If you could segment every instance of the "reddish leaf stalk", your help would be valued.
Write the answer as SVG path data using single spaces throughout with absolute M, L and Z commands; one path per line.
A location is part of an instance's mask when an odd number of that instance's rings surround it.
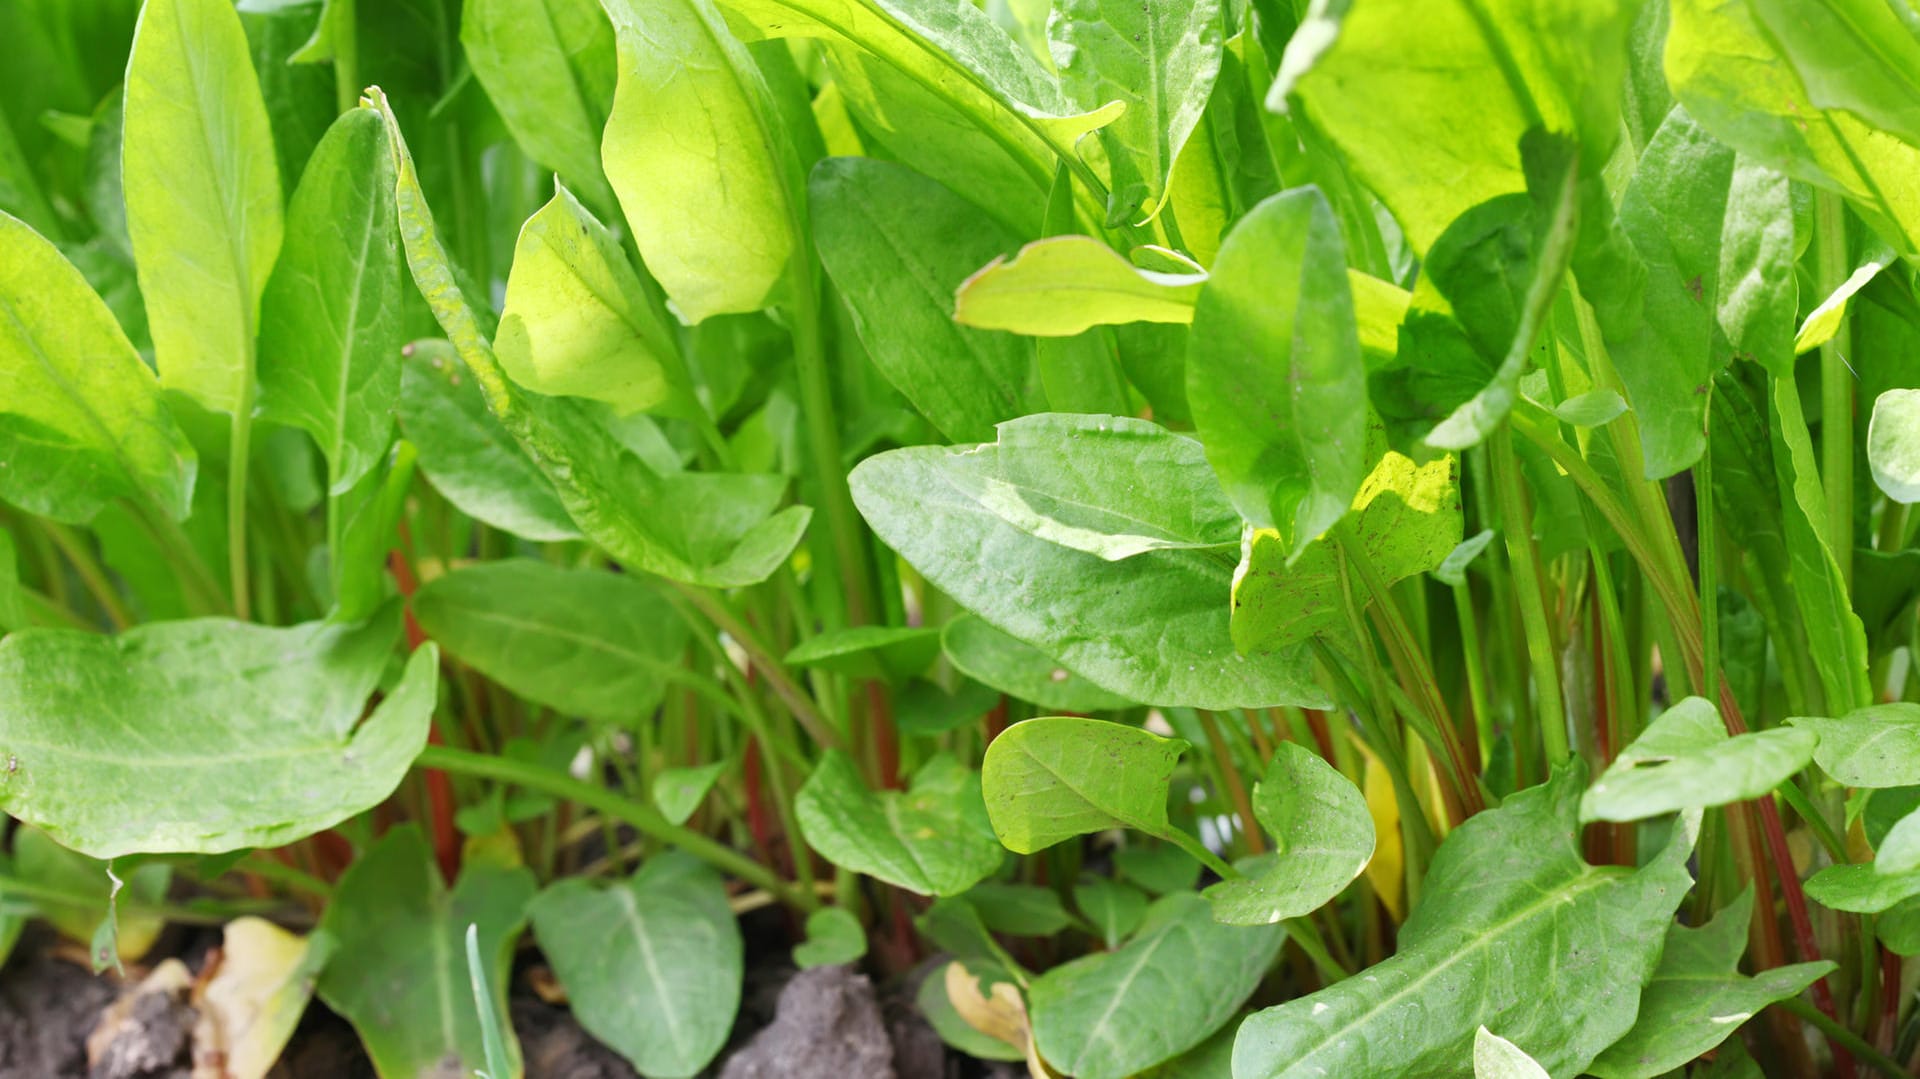
M 437 863 L 445 879 L 450 882 L 457 879 L 460 866 L 460 843 L 454 822 L 456 804 L 449 777 L 439 769 L 426 769 L 424 774 L 429 806 L 429 822 Z M 404 627 L 409 652 L 415 649 L 428 639 L 411 608 L 412 599 L 419 585 L 402 548 L 396 547 L 389 554 L 389 569 L 404 600 Z M 444 741 L 437 726 L 429 725 L 429 745 L 442 745 Z M 407 543 L 406 527 L 403 521 L 398 527 L 402 544 Z

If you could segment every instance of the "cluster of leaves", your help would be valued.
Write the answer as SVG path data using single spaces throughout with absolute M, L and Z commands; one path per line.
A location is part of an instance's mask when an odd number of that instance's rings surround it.
M 515 951 L 535 945 L 585 1027 L 654 1079 L 698 1075 L 730 1038 L 747 960 L 740 914 L 784 909 L 798 966 L 853 962 L 918 981 L 921 1010 L 954 1048 L 1051 1076 L 1704 1076 L 1891 1073 L 1920 1050 L 1907 958 L 1920 953 L 1920 547 L 1909 505 L 1920 497 L 1920 20 L 1905 0 L 1194 0 L 1132 4 L 1028 0 L 14 0 L 0 8 L 0 390 L 0 810 L 0 959 L 36 915 L 114 964 L 146 955 L 169 920 L 226 924 L 229 959 L 205 994 L 229 1075 L 264 1076 L 314 993 L 355 1025 L 382 1076 L 521 1071 L 504 1001 Z

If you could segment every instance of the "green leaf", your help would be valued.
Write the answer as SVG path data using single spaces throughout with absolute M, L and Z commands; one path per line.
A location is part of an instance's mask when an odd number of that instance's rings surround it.
M 1617 756 L 1581 799 L 1581 821 L 1633 821 L 1685 809 L 1714 807 L 1765 796 L 1807 766 L 1813 758 L 1818 738 L 1804 728 L 1784 728 L 1748 733 L 1729 738 L 1716 707 L 1704 697 L 1688 697 L 1666 710 Z
M 1198 1046 L 1141 1074 L 1140 1079 L 1232 1079 L 1231 1070 L 1232 1047 L 1238 1032 L 1239 1022 L 1231 1020 L 1212 1036 Z
M 25 927 L 32 909 L 25 905 L 9 906 L 4 896 L 4 888 L 0 886 L 0 966 L 4 966 Z M 12 860 L 0 853 L 0 882 L 13 875 Z
M 1526 187 L 1519 146 L 1522 135 L 1537 127 L 1577 138 L 1583 171 L 1597 171 L 1608 159 L 1621 126 L 1619 111 L 1634 4 L 1625 0 L 1438 0 L 1414 6 L 1374 3 L 1316 5 L 1289 41 L 1268 106 L 1290 112 L 1333 142 L 1351 170 L 1394 213 L 1417 254 L 1424 255 L 1450 223 L 1468 208 Z
M 330 492 L 341 495 L 375 466 L 390 444 L 401 388 L 402 262 L 394 216 L 392 160 L 378 116 L 357 109 L 340 117 L 319 143 L 289 206 L 286 240 L 261 302 L 259 377 L 263 417 L 305 429 L 327 458 Z
M 924 672 L 939 654 L 940 630 L 921 627 L 859 626 L 817 634 L 789 651 L 783 661 L 787 666 L 814 667 L 848 676 L 897 682 Z
M 960 282 L 953 298 L 953 320 L 969 327 L 1045 337 L 1074 336 L 1095 326 L 1136 322 L 1189 323 L 1207 274 L 1198 272 L 1176 273 L 1138 268 L 1101 241 L 1083 235 L 1063 235 L 1027 243 L 1010 259 L 998 255 Z
M 824 756 L 795 798 L 796 820 L 809 845 L 834 864 L 924 895 L 949 896 L 963 892 L 999 868 L 1003 855 L 988 826 L 979 793 L 979 779 L 947 754 L 936 755 L 914 775 L 909 791 L 870 791 L 851 756 L 832 750 Z
M 252 411 L 256 327 L 261 297 L 282 242 L 282 198 L 269 122 L 240 19 L 229 0 L 149 0 L 143 5 L 127 71 L 123 141 L 124 185 L 127 220 L 161 380 L 211 410 L 245 416 Z
M 932 736 L 963 728 L 979 721 L 1002 701 L 1000 692 L 980 682 L 965 678 L 959 679 L 957 688 L 950 692 L 935 682 L 920 678 L 908 679 L 894 698 L 895 722 L 900 733 L 911 735 Z
M 1275 853 L 1254 860 L 1259 868 L 1245 867 L 1249 879 L 1221 881 L 1204 892 L 1217 920 L 1230 925 L 1264 925 L 1307 915 L 1335 898 L 1365 869 L 1375 850 L 1375 828 L 1366 800 L 1354 784 L 1308 748 L 1290 742 L 1278 744 L 1264 776 L 1252 792 L 1255 819 L 1273 835 Z
M 1867 455 L 1875 484 L 1891 499 L 1904 505 L 1920 501 L 1920 390 L 1892 389 L 1881 393 L 1875 401 L 1867 435 Z
M 1110 101 L 1123 102 L 1126 110 L 1097 133 L 1112 178 L 1105 223 L 1110 227 L 1148 222 L 1165 206 L 1174 163 L 1198 125 L 1221 67 L 1224 32 L 1223 5 L 1216 0 L 1171 4 L 1137 4 L 1109 0 L 1063 0 L 1046 25 L 1066 93 L 1089 109 Z
M 1449 454 L 1419 466 L 1409 458 L 1389 450 L 1367 478 L 1353 502 L 1356 537 L 1381 576 L 1390 583 L 1438 568 L 1460 543 L 1463 525 L 1456 459 Z M 1293 647 L 1318 635 L 1345 631 L 1338 552 L 1330 542 L 1315 543 L 1289 565 L 1291 550 L 1271 529 L 1250 534 L 1233 592 L 1232 635 L 1237 648 L 1253 654 Z
M 93 961 L 97 966 L 111 965 L 114 960 L 139 961 L 153 948 L 167 924 L 165 917 L 140 908 L 164 902 L 173 878 L 170 866 L 151 861 L 126 874 L 125 885 L 116 898 L 108 863 L 65 848 L 41 830 L 26 824 L 14 832 L 12 875 L 19 881 L 52 891 L 71 900 L 35 899 L 28 909 L 68 939 L 84 945 L 90 943 L 101 926 L 111 926 L 112 941 L 103 956 L 99 948 L 93 948 Z M 0 877 L 0 903 L 7 903 L 5 879 Z
M 403 352 L 400 426 L 419 452 L 419 466 L 440 493 L 465 515 L 531 541 L 560 541 L 580 538 L 580 533 L 563 506 L 553 483 L 491 412 L 480 389 L 444 341 L 424 341 L 411 343 Z
M 1645 149 L 1619 209 L 1619 227 L 1646 270 L 1643 286 L 1609 267 L 1583 268 L 1581 284 L 1599 309 L 1620 289 L 1641 288 L 1629 331 L 1616 319 L 1602 319 L 1607 345 L 1636 411 L 1648 478 L 1662 478 L 1690 466 L 1704 450 L 1708 397 L 1703 388 L 1737 355 L 1744 353 L 1775 372 L 1792 366 L 1788 343 L 1797 296 L 1793 274 L 1793 220 L 1786 178 L 1739 155 L 1715 139 L 1682 108 L 1673 109 Z
M 1590 866 L 1580 857 L 1577 811 L 1586 769 L 1577 759 L 1544 784 L 1512 794 L 1500 807 L 1475 816 L 1449 834 L 1431 863 L 1419 904 L 1401 930 L 1398 954 L 1353 978 L 1254 1015 L 1244 1023 L 1233 1054 L 1236 1079 L 1267 1079 L 1285 1074 L 1452 1075 L 1465 1066 L 1478 1028 L 1498 1029 L 1529 1050 L 1550 1074 L 1574 1075 L 1633 1026 L 1639 1008 L 1635 993 L 1596 989 L 1640 986 L 1652 975 L 1661 954 L 1662 935 L 1691 884 L 1685 865 L 1699 823 L 1686 818 L 1667 847 L 1640 870 Z
M 1920 871 L 1920 810 L 1916 810 L 1895 823 L 1876 846 L 1874 864 L 1879 873 L 1897 875 Z
M 350 1022 L 382 1076 L 469 1075 L 485 1064 L 481 1029 L 470 986 L 473 977 L 465 960 L 464 937 L 469 926 L 478 926 L 479 950 L 511 1058 L 517 1065 L 521 1052 L 504 1008 L 512 954 L 536 888 L 532 872 L 522 867 L 507 869 L 478 861 L 468 866 L 450 893 L 433 862 L 432 851 L 416 824 L 398 826 L 368 848 L 341 879 L 319 927 L 337 941 L 338 952 L 319 977 L 318 992 L 327 1005 Z
M 1794 338 L 1794 353 L 1803 353 L 1814 350 L 1832 339 L 1844 320 L 1849 302 L 1853 295 L 1872 281 L 1894 258 L 1893 253 L 1883 246 L 1872 253 L 1806 317 Z
M 1813 13 L 1796 4 L 1761 0 L 1752 5 L 1799 76 L 1812 103 L 1823 109 L 1846 109 L 1873 126 L 1911 145 L 1920 145 L 1920 42 L 1913 22 L 1888 5 L 1857 0 L 1834 0 Z
M 1865 120 L 1848 110 L 1823 108 L 1812 99 L 1777 35 L 1767 27 L 1775 18 L 1761 5 L 1724 3 L 1720 0 L 1670 0 L 1665 56 L 1666 78 L 1675 96 L 1700 123 L 1725 143 L 1794 178 L 1842 194 L 1877 231 L 1904 254 L 1920 251 L 1920 191 L 1906 180 L 1920 168 L 1920 149 L 1878 132 Z M 1811 20 L 1801 21 L 1795 33 L 1812 33 Z
M 739 1006 L 743 973 L 743 941 L 719 875 L 684 854 L 671 852 L 647 859 L 633 878 L 604 887 L 576 877 L 551 885 L 533 901 L 530 912 L 536 937 L 571 999 L 577 1017 L 588 1032 L 621 1053 L 643 1074 L 661 1079 L 685 1079 L 699 1073 L 724 1046 Z
M 851 963 L 859 960 L 868 950 L 867 935 L 858 918 L 842 907 L 828 907 L 811 913 L 806 920 L 806 940 L 792 948 L 794 965 L 802 969 Z
M 610 723 L 630 723 L 650 714 L 679 673 L 691 632 L 656 586 L 630 575 L 590 569 L 570 570 L 525 558 L 471 564 L 434 578 L 418 589 L 412 608 L 423 630 L 455 657 L 524 698 L 572 714 Z
M 1806 895 L 1833 910 L 1855 913 L 1879 913 L 1920 894 L 1920 872 L 1884 873 L 1874 864 L 1831 865 L 1806 880 Z
M 414 652 L 398 685 L 361 721 L 399 632 L 398 612 L 391 608 L 361 626 L 317 623 L 274 629 L 217 618 L 146 624 L 113 638 L 65 629 L 27 629 L 0 639 L 0 755 L 16 762 L 0 786 L 0 808 L 47 831 L 69 847 L 103 859 L 138 852 L 222 852 L 249 846 L 276 847 L 330 827 L 381 802 L 396 788 L 426 739 L 437 686 L 437 651 L 429 645 Z
M 1013 526 L 979 500 L 980 478 L 996 466 L 993 446 L 953 448 L 914 447 L 868 457 L 848 476 L 855 502 L 873 530 L 931 583 L 995 627 L 1057 659 L 1060 666 L 1109 691 L 1144 703 L 1212 708 L 1258 707 L 1325 700 L 1305 657 L 1244 658 L 1235 653 L 1226 628 L 1232 568 L 1209 551 L 1152 550 L 1115 562 L 1050 542 Z M 1106 627 L 1096 639 L 1085 634 L 1089 625 Z
M 1227 236 L 1196 308 L 1188 351 L 1187 396 L 1209 460 L 1240 513 L 1257 528 L 1276 530 L 1291 559 L 1345 515 L 1366 474 L 1368 408 L 1365 381 L 1340 231 L 1329 203 L 1315 188 L 1284 192 L 1259 204 Z
M 989 745 L 982 765 L 982 791 L 994 832 L 1005 846 L 1017 853 L 1033 853 L 1072 837 L 1119 827 L 1133 828 L 1164 839 L 1175 833 L 1167 818 L 1168 787 L 1174 767 L 1188 743 L 1117 723 L 1072 717 L 1045 717 L 1014 724 Z
M 1811 730 L 1819 737 L 1813 760 L 1842 786 L 1870 788 L 1899 787 L 1920 784 L 1920 704 L 1898 702 L 1866 706 L 1841 717 L 1790 717 L 1786 723 Z
M 381 111 L 396 160 L 396 196 L 403 239 L 415 282 L 482 393 L 489 409 L 541 468 L 579 529 L 622 563 L 688 583 L 723 588 L 759 583 L 785 562 L 805 529 L 811 510 L 799 505 L 777 510 L 787 482 L 781 476 L 708 473 L 659 474 L 621 443 L 586 401 L 539 396 L 520 389 L 507 378 L 486 338 L 478 310 L 466 298 L 440 240 L 410 155 L 388 101 L 372 89 L 365 106 Z
M 24 595 L 21 589 L 15 543 L 11 533 L 4 528 L 0 528 L 0 636 L 17 629 L 25 628 L 29 624 Z
M 100 298 L 54 246 L 14 217 L 0 212 L 0 377 L 8 385 L 0 406 L 0 497 L 33 513 L 72 523 L 85 523 L 116 498 L 143 500 L 176 519 L 188 514 L 196 467 L 194 450 L 168 412 L 155 379 Z
M 1770 424 L 1774 467 L 1783 502 L 1784 528 L 1794 592 L 1801 614 L 1826 707 L 1830 712 L 1850 709 L 1872 701 L 1864 626 L 1853 608 L 1837 556 L 1829 544 L 1830 531 L 1824 487 L 1794 377 L 1773 378 L 1773 413 Z
M 1628 407 L 1624 399 L 1617 393 L 1611 390 L 1597 390 L 1577 395 L 1555 406 L 1552 411 L 1559 419 L 1574 426 L 1584 428 L 1595 428 L 1603 426 L 1626 412 Z
M 1484 1025 L 1476 1032 L 1473 1049 L 1474 1079 L 1550 1079 L 1547 1072 L 1531 1056 L 1508 1040 L 1490 1032 Z
M 618 80 L 602 143 L 602 163 L 646 264 L 685 321 L 695 324 L 714 314 L 753 311 L 769 305 L 797 244 L 794 163 L 767 84 L 744 46 L 731 35 L 709 0 L 604 0 L 617 40 Z
M 1140 925 L 1149 905 L 1148 896 L 1138 888 L 1114 880 L 1096 879 L 1074 886 L 1074 901 L 1081 914 L 1094 928 L 1108 949 L 1114 949 Z
M 1039 885 L 987 881 L 976 885 L 965 893 L 965 899 L 978 913 L 989 930 L 1014 936 L 1051 937 L 1073 923 L 1074 919 L 1053 889 Z
M 608 403 L 621 413 L 657 408 L 688 393 L 676 342 L 616 238 L 563 186 L 549 202 L 523 225 L 518 237 L 495 348 L 502 367 L 520 385 L 539 394 L 582 396 Z
M 1127 106 L 1116 100 L 1090 112 L 1079 112 L 1068 100 L 1056 77 L 1001 29 L 985 11 L 971 4 L 957 5 L 935 0 L 877 0 L 851 5 L 839 0 L 727 0 L 726 6 L 739 17 L 735 23 L 769 37 L 811 37 L 864 50 L 973 123 L 1007 151 L 1043 191 L 1057 159 L 1073 160 L 1081 137 L 1118 117 Z
M 676 825 L 685 824 L 709 793 L 717 780 L 727 769 L 727 761 L 716 761 L 705 765 L 664 769 L 654 775 L 651 780 L 653 801 L 663 816 Z
M 1066 669 L 1045 654 L 972 615 L 962 615 L 947 623 L 942 635 L 943 650 L 958 671 L 1001 692 L 1035 704 L 1047 711 L 1082 713 L 1109 711 L 1130 707 L 1134 702 L 1105 690 Z
M 1050 970 L 1032 983 L 1028 1004 L 1040 1056 L 1066 1073 L 1086 1079 L 1123 1079 L 1195 1047 L 1228 1022 L 1258 985 L 1285 938 L 1279 928 L 1225 926 L 1213 921 L 1207 902 L 1190 893 L 1169 895 L 1155 903 L 1135 937 L 1117 950 L 1089 955 Z
M 954 291 L 976 269 L 1019 242 L 979 209 L 933 181 L 895 164 L 864 158 L 830 158 L 815 166 L 808 185 L 815 238 L 822 263 L 846 300 L 862 344 L 880 372 L 941 432 L 954 441 L 989 438 L 996 423 L 1036 410 L 1042 400 L 1032 368 L 1032 346 L 1016 337 L 955 324 Z
M 1148 551 L 1225 547 L 1240 539 L 1241 519 L 1211 476 L 1202 444 L 1148 421 L 1112 416 L 1043 413 L 1001 423 L 997 444 L 974 451 L 975 468 L 955 474 L 960 483 L 985 509 L 1030 535 L 1110 561 L 1120 561 Z
M 614 32 L 597 0 L 465 0 L 460 21 L 460 41 L 465 58 L 515 140 L 534 160 L 586 193 L 596 206 L 611 210 L 615 202 L 600 165 L 600 140 L 613 104 L 616 78 Z

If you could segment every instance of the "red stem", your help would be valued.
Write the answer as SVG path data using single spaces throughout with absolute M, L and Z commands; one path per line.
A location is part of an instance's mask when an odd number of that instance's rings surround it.
M 424 775 L 430 811 L 430 826 L 437 863 L 447 882 L 455 881 L 459 875 L 461 847 L 454 821 L 456 803 L 449 776 L 440 769 L 426 769 Z M 406 603 L 404 611 L 404 628 L 409 651 L 416 649 L 427 640 L 427 636 L 415 617 L 410 604 L 419 585 L 402 550 L 397 547 L 389 553 L 389 568 Z M 429 726 L 429 745 L 443 745 L 444 741 L 437 726 Z M 406 527 L 403 521 L 398 527 L 402 543 L 407 542 Z

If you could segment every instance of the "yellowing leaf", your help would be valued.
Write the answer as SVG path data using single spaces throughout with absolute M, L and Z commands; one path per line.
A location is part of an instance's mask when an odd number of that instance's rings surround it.
M 196 989 L 193 1003 L 200 1016 L 194 1032 L 195 1059 L 221 1061 L 219 1071 L 196 1069 L 195 1079 L 265 1079 L 299 1022 L 312 995 L 317 975 L 334 950 L 334 938 L 321 934 L 302 938 L 258 917 L 242 917 L 225 926 L 219 965 L 212 978 Z
M 1403 895 L 1404 873 L 1404 855 L 1400 825 L 1400 813 L 1390 774 L 1364 745 L 1359 745 L 1365 761 L 1363 785 L 1369 813 L 1373 821 L 1376 837 L 1375 853 L 1364 871 L 1368 881 L 1396 923 L 1404 921 L 1405 909 Z
M 1024 1002 L 1015 986 L 1007 981 L 996 982 L 987 993 L 982 992 L 979 980 L 958 961 L 947 964 L 943 975 L 948 997 L 961 1017 L 976 1030 L 1024 1051 L 1030 1039 L 1030 1030 Z
M 1068 235 L 1028 243 L 1010 260 L 998 258 L 966 279 L 956 292 L 954 319 L 965 325 L 1037 336 L 1073 336 L 1097 325 L 1137 322 L 1190 323 L 1194 304 L 1207 275 L 1203 273 L 1171 273 L 1139 269 L 1105 244 L 1089 236 Z

